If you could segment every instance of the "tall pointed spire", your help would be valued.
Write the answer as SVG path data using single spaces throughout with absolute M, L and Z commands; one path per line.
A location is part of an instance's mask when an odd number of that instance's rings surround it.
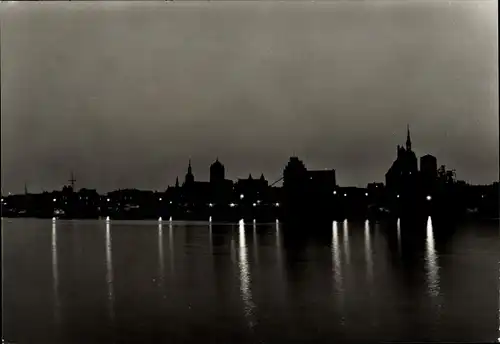
M 185 184 L 192 184 L 194 181 L 194 176 L 192 172 L 191 161 L 191 157 L 189 160 L 188 170 L 185 177 Z
M 407 124 L 407 132 L 406 149 L 409 151 L 411 151 L 411 144 L 410 131 L 409 124 Z
M 24 192 L 26 196 L 28 193 L 27 185 L 25 181 L 24 188 Z
M 179 188 L 179 181 L 178 177 L 176 177 L 176 181 L 175 186 L 177 188 Z
M 74 177 L 74 174 L 72 170 L 71 172 L 71 176 L 70 180 L 68 180 L 71 184 L 72 189 L 74 192 L 75 188 L 75 184 L 76 180 Z

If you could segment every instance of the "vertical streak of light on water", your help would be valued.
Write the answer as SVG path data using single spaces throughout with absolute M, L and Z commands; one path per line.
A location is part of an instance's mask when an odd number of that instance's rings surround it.
M 347 265 L 351 264 L 350 263 L 350 248 L 349 239 L 348 222 L 346 218 L 343 223 L 343 240 L 344 250 L 346 262 Z
M 438 258 L 435 249 L 434 237 L 432 221 L 430 215 L 427 222 L 426 239 L 426 255 L 425 257 L 427 274 L 428 286 L 428 291 L 431 297 L 435 298 L 439 297 L 440 292 L 439 269 Z
M 258 249 L 258 245 L 257 230 L 257 226 L 255 222 L 253 224 L 253 247 L 254 251 L 255 263 L 258 264 L 259 262 Z
M 106 222 L 106 279 L 108 291 L 108 310 L 110 319 L 113 324 L 115 319 L 114 306 L 114 288 L 113 284 L 114 280 L 113 272 L 112 251 L 112 240 L 111 233 L 110 222 L 108 219 Z
M 333 221 L 332 236 L 332 246 L 331 244 L 332 255 L 334 274 L 335 297 L 339 299 L 341 312 L 342 316 L 342 324 L 344 324 L 344 296 L 343 281 L 341 259 L 341 255 L 340 250 L 338 229 L 338 225 L 337 221 Z
M 209 222 L 209 240 L 210 254 L 213 255 L 213 233 L 212 222 Z
M 281 270 L 282 267 L 282 253 L 283 255 L 281 244 L 280 225 L 278 220 L 276 220 L 275 230 L 276 236 L 276 243 L 277 255 L 277 259 L 278 265 Z
M 373 256 L 371 240 L 370 225 L 368 220 L 366 220 L 365 223 L 365 254 L 367 270 L 367 279 L 371 290 L 371 286 L 373 282 Z
M 171 221 L 169 223 L 169 256 L 170 270 L 171 274 L 174 274 L 174 242 L 173 225 Z
M 165 269 L 164 262 L 164 247 L 163 232 L 163 228 L 162 223 L 158 223 L 158 241 L 159 263 L 159 275 L 158 273 L 159 281 L 159 288 L 160 286 L 162 292 L 162 296 L 165 297 L 163 288 L 164 278 L 164 273 Z
M 232 263 L 236 263 L 236 250 L 234 238 L 234 234 L 232 231 L 231 235 L 230 250 L 230 255 Z
M 52 266 L 53 282 L 54 304 L 54 317 L 57 325 L 61 324 L 60 323 L 60 309 L 59 286 L 59 277 L 58 264 L 57 241 L 57 232 L 56 221 L 53 221 L 52 224 L 51 246 L 52 250 Z
M 374 285 L 373 260 L 373 254 L 370 223 L 368 219 L 365 222 L 364 234 L 365 244 L 365 252 L 367 279 L 367 292 L 369 298 L 368 301 L 369 308 L 366 313 L 369 313 L 370 317 L 370 322 L 372 326 L 377 324 L 378 317 L 375 312 L 376 312 L 376 307 L 374 307 L 374 299 L 373 295 Z
M 401 257 L 402 252 L 401 249 L 401 229 L 400 218 L 398 218 L 397 221 L 397 235 L 398 249 L 398 253 Z
M 238 252 L 239 254 L 238 261 L 240 281 L 240 288 L 241 296 L 245 306 L 245 315 L 248 319 L 249 325 L 251 329 L 254 325 L 253 316 L 253 312 L 255 305 L 252 299 L 251 284 L 251 279 L 250 268 L 248 260 L 248 252 L 245 237 L 245 225 L 242 219 L 239 224 L 239 248 Z

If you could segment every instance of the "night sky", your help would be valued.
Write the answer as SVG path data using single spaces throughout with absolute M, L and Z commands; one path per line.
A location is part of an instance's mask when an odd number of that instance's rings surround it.
M 338 185 L 366 186 L 367 182 L 382 181 L 396 154 L 396 145 L 405 143 L 407 122 L 411 126 L 414 151 L 419 156 L 429 153 L 438 157 L 438 163 L 457 170 L 457 178 L 481 185 L 498 179 L 499 153 L 497 13 L 497 1 L 362 1 L 338 2 L 274 2 L 74 3 L 2 3 L 0 11 L 1 29 L 1 111 L 2 192 L 22 192 L 26 181 L 30 193 L 62 188 L 74 169 L 78 187 L 96 188 L 100 193 L 119 188 L 164 189 L 178 177 L 183 180 L 189 156 L 197 179 L 208 180 L 209 165 L 218 157 L 225 165 L 229 179 L 264 174 L 271 182 L 279 178 L 290 155 L 298 155 L 310 169 L 336 168 Z

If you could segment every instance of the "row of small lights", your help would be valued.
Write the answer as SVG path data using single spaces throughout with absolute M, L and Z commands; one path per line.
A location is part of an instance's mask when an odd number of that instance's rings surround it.
M 431 200 L 432 197 L 429 195 L 425 198 L 427 198 L 427 200 Z M 109 202 L 112 200 L 109 198 L 107 198 L 107 202 Z M 335 191 L 333 191 L 333 194 L 335 195 L 338 193 Z M 58 200 L 55 198 L 54 197 L 53 202 L 55 202 Z M 211 203 L 209 203 L 209 206 L 211 207 L 214 205 Z M 344 197 L 347 197 L 347 193 L 344 193 Z M 369 196 L 369 194 L 365 192 L 365 196 Z M 229 205 L 233 206 L 236 204 L 232 203 Z M 279 203 L 275 203 L 276 206 L 279 206 Z M 241 194 L 240 199 L 243 199 L 243 195 L 242 196 Z M 2 197 L 1 202 L 4 202 L 4 200 Z M 173 204 L 172 200 L 168 203 Z M 484 198 L 484 195 L 481 195 L 481 198 Z M 159 201 L 162 201 L 162 198 L 159 198 Z M 398 195 L 395 197 L 399 198 L 400 196 Z M 261 201 L 257 201 L 257 204 L 261 203 L 259 202 Z M 256 203 L 253 203 L 254 206 L 256 206 Z
M 111 221 L 110 220 L 110 218 L 108 215 L 105 220 L 107 222 Z M 158 220 L 158 222 L 163 222 L 163 221 L 162 217 L 159 217 Z M 172 222 L 173 220 L 173 218 L 171 216 L 169 219 L 169 222 Z M 212 222 L 212 216 L 209 217 L 209 222 Z M 52 220 L 55 221 L 58 219 L 55 217 L 53 217 Z M 256 221 L 257 220 L 253 219 L 253 223 L 256 223 Z M 280 220 L 276 219 L 276 223 L 279 223 L 279 221 Z M 242 219 L 239 221 L 243 221 L 243 219 Z
M 429 195 L 425 197 L 427 198 L 426 199 L 429 201 L 433 198 Z M 333 194 L 335 195 L 338 193 L 335 191 L 333 191 Z M 344 193 L 344 197 L 347 197 L 347 193 Z M 369 194 L 367 193 L 365 193 L 365 196 L 369 196 Z M 397 198 L 401 197 L 399 196 L 401 195 L 396 195 Z M 482 195 L 482 198 L 484 198 L 484 195 Z
M 233 207 L 237 205 L 234 203 L 229 203 L 230 207 Z M 257 201 L 257 203 L 253 203 L 254 208 L 258 204 L 260 204 L 260 201 Z M 427 200 L 431 200 L 432 198 L 429 194 L 426 198 Z M 213 203 L 208 203 L 209 207 L 213 207 Z M 276 208 L 277 206 L 278 208 L 280 204 L 278 203 L 279 202 L 275 203 Z M 107 198 L 107 202 L 109 202 L 112 200 L 109 198 Z M 53 202 L 55 202 L 58 200 L 55 198 L 54 197 Z M 347 193 L 344 193 L 344 197 L 347 197 Z M 333 193 L 334 195 L 338 192 L 334 191 Z M 172 200 L 168 203 L 173 204 Z M 368 193 L 365 193 L 365 196 L 368 196 Z M 243 195 L 242 194 L 240 198 L 243 199 Z M 398 195 L 395 197 L 399 198 L 400 196 Z M 484 194 L 480 197 L 484 198 Z M 162 201 L 162 198 L 159 198 L 160 201 Z M 2 201 L 3 203 L 3 198 Z

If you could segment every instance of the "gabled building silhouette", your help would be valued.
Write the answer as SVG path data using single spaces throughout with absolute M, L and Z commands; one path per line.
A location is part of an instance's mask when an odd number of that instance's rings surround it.
M 268 194 L 269 184 L 262 173 L 259 179 L 254 179 L 250 173 L 248 179 L 239 179 L 235 185 L 234 189 L 237 197 L 239 198 L 241 203 L 247 203 L 262 202 L 268 199 Z

